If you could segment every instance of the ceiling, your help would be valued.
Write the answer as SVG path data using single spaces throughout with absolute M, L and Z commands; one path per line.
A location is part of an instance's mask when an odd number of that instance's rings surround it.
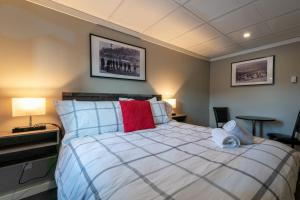
M 101 20 L 102 25 L 114 25 L 114 29 L 119 26 L 133 32 L 162 42 L 162 44 L 168 44 L 204 57 L 209 58 L 213 58 L 240 51 L 290 39 L 300 37 L 300 0 L 108 0 L 31 0 L 29 1 L 50 7 L 49 2 L 57 8 L 63 6 L 63 12 L 80 12 Z M 251 37 L 246 39 L 242 37 L 245 32 L 251 33 Z M 64 8 L 72 8 L 72 10 L 68 10 Z

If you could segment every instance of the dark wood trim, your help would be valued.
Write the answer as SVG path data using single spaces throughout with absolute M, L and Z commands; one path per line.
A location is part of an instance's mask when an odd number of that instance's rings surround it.
M 132 98 L 138 100 L 146 100 L 155 97 L 158 99 L 156 100 L 162 100 L 162 95 L 156 94 L 148 94 L 150 95 L 142 94 L 124 94 L 104 93 L 93 93 L 75 92 L 63 92 L 62 95 L 62 99 L 65 100 L 70 100 L 89 101 L 118 101 L 120 97 L 127 98 Z
M 102 78 L 115 79 L 122 80 L 139 81 L 147 81 L 147 53 L 146 48 L 145 48 L 138 46 L 134 45 L 119 41 L 109 38 L 94 34 L 90 33 L 89 35 L 90 43 L 90 77 L 98 78 Z M 127 45 L 128 45 L 139 48 L 145 51 L 145 79 L 141 80 L 137 79 L 128 79 L 124 78 L 110 77 L 100 76 L 96 76 L 92 74 L 92 40 L 92 36 L 94 36 L 109 40 L 120 43 Z
M 230 86 L 233 87 L 242 87 L 247 86 L 245 87 L 250 86 L 259 86 L 274 85 L 275 83 L 275 55 L 271 55 L 267 56 L 251 59 L 234 62 L 231 62 L 231 71 L 230 78 L 231 76 L 230 82 Z M 249 61 L 263 58 L 267 58 L 268 57 L 273 57 L 273 70 L 272 83 L 262 84 L 258 84 L 242 85 L 232 85 L 232 65 L 236 63 Z

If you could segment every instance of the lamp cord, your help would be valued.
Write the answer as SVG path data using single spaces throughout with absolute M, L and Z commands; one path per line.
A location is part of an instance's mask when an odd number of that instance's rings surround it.
M 22 169 L 20 177 L 18 183 L 20 185 L 25 184 L 27 183 L 35 180 L 44 178 L 48 176 L 53 168 L 56 164 L 56 159 L 51 165 L 49 169 L 47 171 L 43 176 L 34 177 L 30 179 L 23 181 L 22 182 L 25 171 L 26 167 L 30 164 L 29 163 L 25 163 Z
M 60 143 L 63 137 L 63 131 L 62 127 L 57 124 L 53 123 L 38 123 L 33 126 L 46 125 L 51 125 L 57 127 L 59 130 L 59 146 L 60 144 Z
M 52 169 L 56 164 L 56 159 L 51 165 L 50 167 L 44 175 L 42 176 L 35 177 L 24 181 L 23 180 L 22 182 L 25 171 L 26 167 L 30 164 L 28 162 L 24 164 L 23 168 L 22 169 L 21 174 L 19 178 L 18 184 L 20 185 L 25 184 L 34 180 L 41 179 L 47 177 L 50 173 Z M 54 123 L 37 123 L 39 124 L 35 124 L 35 126 L 42 125 L 51 125 L 57 127 L 59 130 L 59 142 L 58 149 L 59 147 L 63 136 L 62 133 L 63 129 L 58 125 Z

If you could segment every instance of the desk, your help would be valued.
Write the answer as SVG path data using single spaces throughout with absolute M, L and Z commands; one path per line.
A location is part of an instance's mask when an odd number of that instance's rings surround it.
M 259 136 L 262 137 L 263 137 L 263 123 L 265 122 L 269 122 L 274 121 L 277 119 L 267 117 L 253 116 L 236 116 L 237 119 L 241 119 L 245 120 L 252 121 L 252 132 L 253 136 L 256 136 L 256 122 L 258 122 L 260 127 L 260 131 Z

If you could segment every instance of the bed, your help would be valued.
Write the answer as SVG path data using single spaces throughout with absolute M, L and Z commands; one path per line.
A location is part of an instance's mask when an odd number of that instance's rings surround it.
M 207 199 L 282 199 L 286 200 L 294 199 L 300 161 L 299 153 L 287 146 L 278 142 L 256 137 L 254 144 L 242 146 L 235 149 L 223 149 L 217 146 L 211 139 L 211 128 L 170 121 L 170 122 L 158 125 L 155 129 L 142 130 L 127 134 L 120 131 L 93 135 L 80 136 L 63 140 L 55 175 L 58 189 L 58 199 L 64 200 L 69 199 L 75 200 L 79 199 L 128 200 L 148 200 L 174 199 L 178 200 Z M 81 101 L 112 101 L 125 96 L 124 94 L 98 94 L 76 93 L 63 93 L 63 100 L 75 99 Z M 160 100 L 161 95 L 125 95 L 129 98 L 146 99 L 156 96 Z

